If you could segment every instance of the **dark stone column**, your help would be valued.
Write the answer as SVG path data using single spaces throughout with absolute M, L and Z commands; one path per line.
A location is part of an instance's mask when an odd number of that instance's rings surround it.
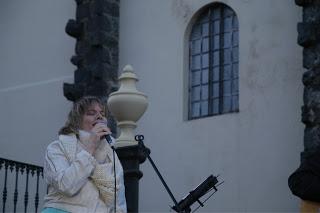
M 127 208 L 128 212 L 134 213 L 139 212 L 139 179 L 144 175 L 139 169 L 139 165 L 145 161 L 146 157 L 146 153 L 150 153 L 149 149 L 146 150 L 139 145 L 134 146 L 120 147 L 116 149 L 117 154 L 121 161 L 124 171 L 124 175 L 126 194 L 127 204 Z
M 303 98 L 304 104 L 302 108 L 302 121 L 305 125 L 304 140 L 304 150 L 301 154 L 302 162 L 305 156 L 315 151 L 316 147 L 320 146 L 320 0 L 295 0 L 296 4 L 303 7 L 303 21 L 298 24 L 298 44 L 303 47 L 303 66 L 306 70 L 303 75 L 304 92 L 304 96 Z
M 69 20 L 65 29 L 67 34 L 76 39 L 75 55 L 71 57 L 71 63 L 75 65 L 77 68 L 74 73 L 74 84 L 65 83 L 63 87 L 64 95 L 69 101 L 75 101 L 85 95 L 93 95 L 101 97 L 105 99 L 109 94 L 117 89 L 118 64 L 119 10 L 119 0 L 76 0 L 77 5 L 76 12 L 76 19 Z

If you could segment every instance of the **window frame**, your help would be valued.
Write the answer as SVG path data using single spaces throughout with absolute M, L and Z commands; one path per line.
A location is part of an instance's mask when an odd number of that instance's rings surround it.
M 219 115 L 239 112 L 239 25 L 237 16 L 233 9 L 227 5 L 220 3 L 216 3 L 204 9 L 193 23 L 191 27 L 190 33 L 187 39 L 188 51 L 188 111 L 187 115 L 189 120 L 190 120 Z M 203 66 L 203 55 L 208 59 L 208 67 Z M 203 82 L 203 70 L 207 70 L 208 72 L 206 81 Z M 198 106 L 197 114 L 194 117 L 193 104 L 197 104 Z M 201 104 L 207 104 L 206 112 L 202 114 Z M 193 97 L 196 86 L 199 88 L 197 99 Z M 219 76 L 218 80 L 214 78 L 214 69 L 216 72 L 218 67 Z M 215 89 L 218 83 L 219 92 L 219 96 L 214 96 Z M 203 43 L 205 39 L 207 39 L 208 47 L 206 47 L 206 51 L 203 50 L 204 46 Z M 194 48 L 194 43 L 200 41 L 200 52 L 198 47 Z M 216 100 L 218 100 L 218 109 L 215 111 L 214 102 Z M 227 71 L 227 66 L 230 69 L 229 78 L 225 78 Z M 229 63 L 225 63 L 226 59 L 225 54 L 229 53 Z M 212 60 L 216 53 L 219 60 Z M 203 27 L 206 23 L 208 26 L 204 33 Z M 217 22 L 219 27 L 218 33 L 215 28 Z M 215 11 L 220 11 L 220 13 L 217 18 Z M 229 46 L 225 46 L 225 41 L 229 41 Z M 226 92 L 227 85 L 229 85 L 229 93 Z M 200 37 L 196 34 L 200 28 Z M 219 43 L 218 48 L 215 47 L 215 42 Z M 198 79 L 194 79 L 196 75 L 200 75 Z M 226 107 L 227 100 L 231 103 Z M 215 40 L 215 36 L 219 36 L 217 41 Z M 197 80 L 198 85 L 193 82 Z M 208 98 L 204 99 L 203 100 L 203 96 Z M 229 23 L 226 20 L 230 19 Z M 230 24 L 229 28 L 224 26 L 228 26 Z M 201 89 L 207 87 L 207 89 Z M 208 93 L 204 95 L 203 93 Z

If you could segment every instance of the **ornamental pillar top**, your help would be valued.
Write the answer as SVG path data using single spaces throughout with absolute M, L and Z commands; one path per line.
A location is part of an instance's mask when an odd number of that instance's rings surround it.
M 119 76 L 120 85 L 119 90 L 110 94 L 107 104 L 109 109 L 111 113 L 117 121 L 117 125 L 120 130 L 120 136 L 116 140 L 115 146 L 118 147 L 137 145 L 137 143 L 134 138 L 135 135 L 134 130 L 137 126 L 136 122 L 139 120 L 146 110 L 148 105 L 147 96 L 143 93 L 137 90 L 136 83 L 138 79 L 136 75 L 133 71 L 132 65 L 126 65 L 123 70 L 123 73 Z

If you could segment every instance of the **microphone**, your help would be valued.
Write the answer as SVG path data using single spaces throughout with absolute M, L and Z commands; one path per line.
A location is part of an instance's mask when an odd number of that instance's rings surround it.
M 105 135 L 105 138 L 110 145 L 111 145 L 113 141 L 112 140 L 111 136 L 108 134 L 109 135 Z
M 113 141 L 110 135 L 110 134 L 106 135 L 104 137 L 108 143 L 110 145 L 111 145 Z M 98 123 L 101 123 L 106 125 L 107 126 L 108 125 L 108 121 L 106 120 L 99 120 Z

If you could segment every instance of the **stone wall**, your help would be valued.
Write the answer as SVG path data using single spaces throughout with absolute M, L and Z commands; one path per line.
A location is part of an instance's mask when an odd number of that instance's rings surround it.
M 298 23 L 298 44 L 303 47 L 303 66 L 306 70 L 303 75 L 304 92 L 304 96 L 303 98 L 304 104 L 302 108 L 302 121 L 305 125 L 304 142 L 304 151 L 302 154 L 302 161 L 304 156 L 313 151 L 320 145 L 320 0 L 311 1 L 313 0 L 296 0 L 296 4 L 303 7 L 303 18 L 302 22 Z

